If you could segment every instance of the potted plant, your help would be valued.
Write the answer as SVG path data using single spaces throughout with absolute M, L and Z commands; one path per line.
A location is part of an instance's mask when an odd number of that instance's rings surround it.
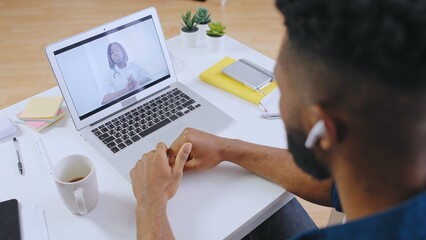
M 192 15 L 191 10 L 186 10 L 185 14 L 181 13 L 181 17 L 183 22 L 180 24 L 182 25 L 181 30 L 181 36 L 184 46 L 192 48 L 197 47 L 198 34 L 197 30 L 198 31 L 196 19 L 196 14 Z
M 206 32 L 208 29 L 208 25 L 211 21 L 211 18 L 210 13 L 207 8 L 201 7 L 197 9 L 196 14 L 196 21 L 198 25 L 197 26 L 199 29 L 199 39 L 204 41 Z
M 215 21 L 217 22 L 211 22 L 208 24 L 209 28 L 206 33 L 208 37 L 207 38 L 207 45 L 211 52 L 218 52 L 222 51 L 224 47 L 225 37 L 225 31 L 226 27 L 219 21 Z

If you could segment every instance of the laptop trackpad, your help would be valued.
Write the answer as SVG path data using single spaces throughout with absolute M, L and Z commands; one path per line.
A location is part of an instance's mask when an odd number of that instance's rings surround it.
M 150 142 L 154 144 L 155 147 L 159 142 L 163 142 L 169 147 L 175 140 L 183 131 L 186 127 L 182 122 L 179 122 L 171 127 L 166 127 L 163 131 L 163 129 L 160 130 L 151 138 Z

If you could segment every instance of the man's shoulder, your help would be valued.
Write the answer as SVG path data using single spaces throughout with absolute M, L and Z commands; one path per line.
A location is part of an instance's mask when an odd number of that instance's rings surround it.
M 415 197 L 408 200 L 393 208 L 377 214 L 361 219 L 349 222 L 345 224 L 318 230 L 308 232 L 298 236 L 293 240 L 310 239 L 361 239 L 365 240 L 374 239 L 426 239 L 426 210 L 426 190 Z

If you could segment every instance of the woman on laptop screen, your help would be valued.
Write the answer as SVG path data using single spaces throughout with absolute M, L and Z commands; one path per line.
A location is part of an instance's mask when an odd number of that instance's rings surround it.
M 106 80 L 102 89 L 104 96 L 102 100 L 102 104 L 108 103 L 116 98 L 134 90 L 138 87 L 143 85 L 151 80 L 151 76 L 146 70 L 142 68 L 135 62 L 129 61 L 127 53 L 123 46 L 119 42 L 114 42 L 109 44 L 107 50 L 107 55 L 110 69 L 114 70 L 112 76 L 113 77 Z

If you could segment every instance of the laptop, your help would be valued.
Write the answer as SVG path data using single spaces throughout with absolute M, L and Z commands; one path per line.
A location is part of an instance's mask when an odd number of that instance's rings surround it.
M 130 182 L 129 172 L 145 152 L 153 150 L 158 142 L 164 142 L 169 146 L 185 128 L 192 127 L 214 134 L 224 129 L 234 121 L 231 117 L 178 81 L 166 44 L 156 9 L 152 7 L 46 46 L 46 53 L 76 129 L 85 140 L 119 171 Z

